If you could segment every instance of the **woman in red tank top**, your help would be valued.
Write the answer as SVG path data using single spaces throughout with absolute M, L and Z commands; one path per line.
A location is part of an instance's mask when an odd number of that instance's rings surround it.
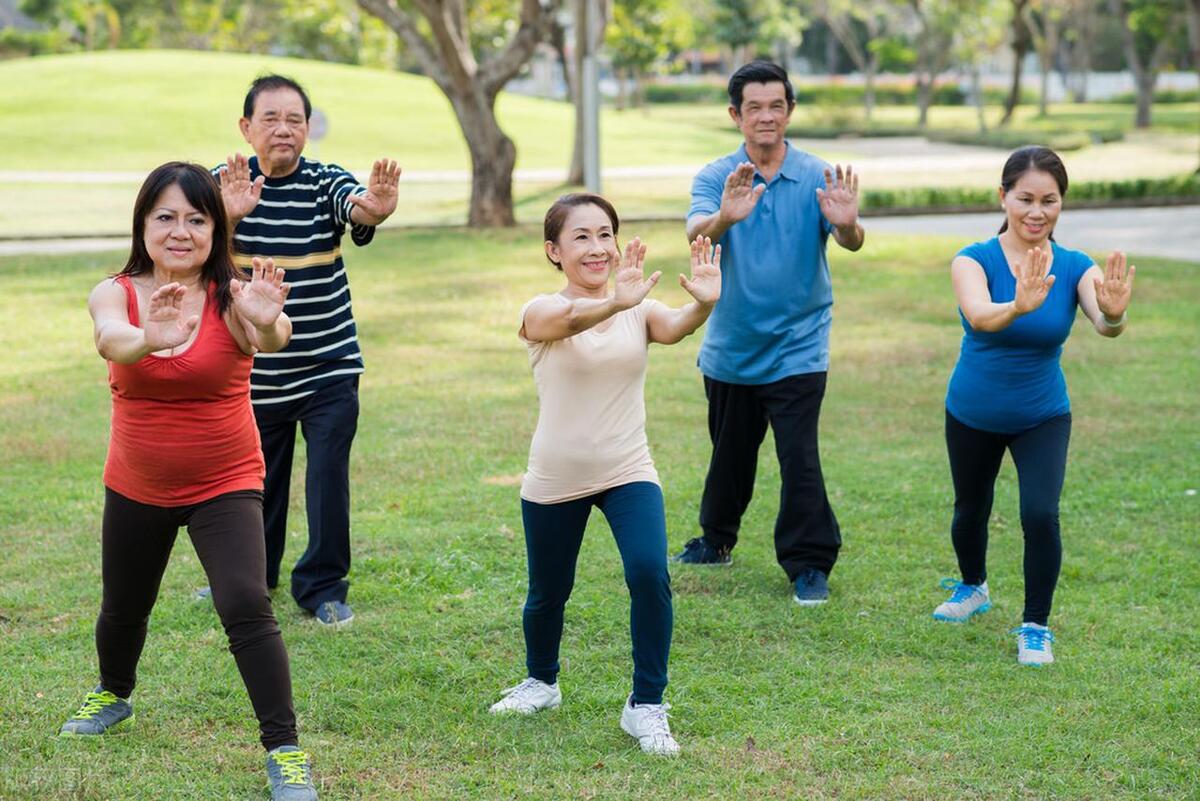
M 60 730 L 63 736 L 96 736 L 130 726 L 135 718 L 129 701 L 150 615 L 178 528 L 185 525 L 212 587 L 213 599 L 258 718 L 273 792 L 277 797 L 316 799 L 306 756 L 298 747 L 287 656 L 266 588 L 262 504 L 264 464 L 250 402 L 250 369 L 255 352 L 282 350 L 291 336 L 291 323 L 281 311 L 289 288 L 271 260 L 255 261 L 250 281 L 239 277 L 229 252 L 230 230 L 219 188 L 208 171 L 197 165 L 173 161 L 158 168 L 145 180 L 135 204 L 131 253 L 123 271 L 97 285 L 88 298 L 98 352 L 107 360 L 113 405 L 110 447 L 104 470 L 106 496 L 102 528 L 103 600 L 95 632 L 101 683 Z

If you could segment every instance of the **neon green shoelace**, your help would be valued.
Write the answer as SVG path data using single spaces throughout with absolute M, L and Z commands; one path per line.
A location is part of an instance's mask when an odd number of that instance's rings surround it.
M 89 719 L 98 713 L 106 706 L 119 700 L 115 695 L 108 691 L 103 691 L 99 693 L 92 692 L 87 694 L 84 704 L 80 708 L 75 714 L 73 718 L 80 719 Z
M 303 785 L 308 783 L 308 755 L 302 751 L 293 751 L 273 754 L 272 757 L 279 766 L 284 779 L 284 784 L 298 784 Z

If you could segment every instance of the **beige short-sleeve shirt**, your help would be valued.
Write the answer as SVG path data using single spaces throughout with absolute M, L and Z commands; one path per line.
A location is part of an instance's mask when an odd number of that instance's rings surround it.
M 561 295 L 541 295 L 527 302 L 521 311 L 521 339 L 526 343 L 539 399 L 539 416 L 521 489 L 521 498 L 546 505 L 582 498 L 619 485 L 641 481 L 660 483 L 650 455 L 645 429 L 644 383 L 648 353 L 647 309 L 658 301 L 649 300 L 613 316 L 604 330 L 590 329 L 564 339 L 547 342 L 531 342 L 523 336 L 524 315 L 531 304 L 544 297 L 556 298 L 565 304 L 571 302 Z

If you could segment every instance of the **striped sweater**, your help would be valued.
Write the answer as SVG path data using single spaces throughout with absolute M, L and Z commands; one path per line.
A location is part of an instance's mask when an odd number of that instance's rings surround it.
M 350 225 L 352 242 L 361 246 L 371 242 L 375 228 L 351 224 L 348 194 L 366 191 L 347 170 L 302 158 L 296 170 L 286 177 L 266 178 L 258 206 L 236 226 L 234 237 L 234 262 L 240 267 L 249 268 L 253 257 L 270 257 L 284 270 L 291 289 L 284 310 L 294 324 L 289 346 L 277 353 L 260 353 L 255 357 L 251 378 L 251 396 L 253 405 L 283 403 L 307 396 L 327 385 L 364 370 L 351 303 L 351 297 L 340 245 L 346 226 Z M 249 160 L 252 181 L 261 174 L 256 156 Z

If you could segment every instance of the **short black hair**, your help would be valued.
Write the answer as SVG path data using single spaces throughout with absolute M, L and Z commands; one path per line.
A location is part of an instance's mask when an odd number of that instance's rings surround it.
M 736 70 L 730 78 L 728 84 L 728 93 L 731 106 L 740 114 L 743 97 L 743 87 L 749 83 L 765 83 L 779 82 L 784 85 L 786 100 L 790 110 L 795 104 L 795 94 L 785 69 L 777 64 L 764 60 L 755 60 Z
M 243 108 L 243 116 L 248 119 L 253 116 L 257 96 L 262 92 L 280 89 L 292 89 L 300 95 L 304 108 L 306 121 L 311 117 L 312 107 L 309 99 L 305 91 L 298 82 L 288 77 L 277 74 L 268 74 L 260 76 L 253 81 L 245 98 Z

